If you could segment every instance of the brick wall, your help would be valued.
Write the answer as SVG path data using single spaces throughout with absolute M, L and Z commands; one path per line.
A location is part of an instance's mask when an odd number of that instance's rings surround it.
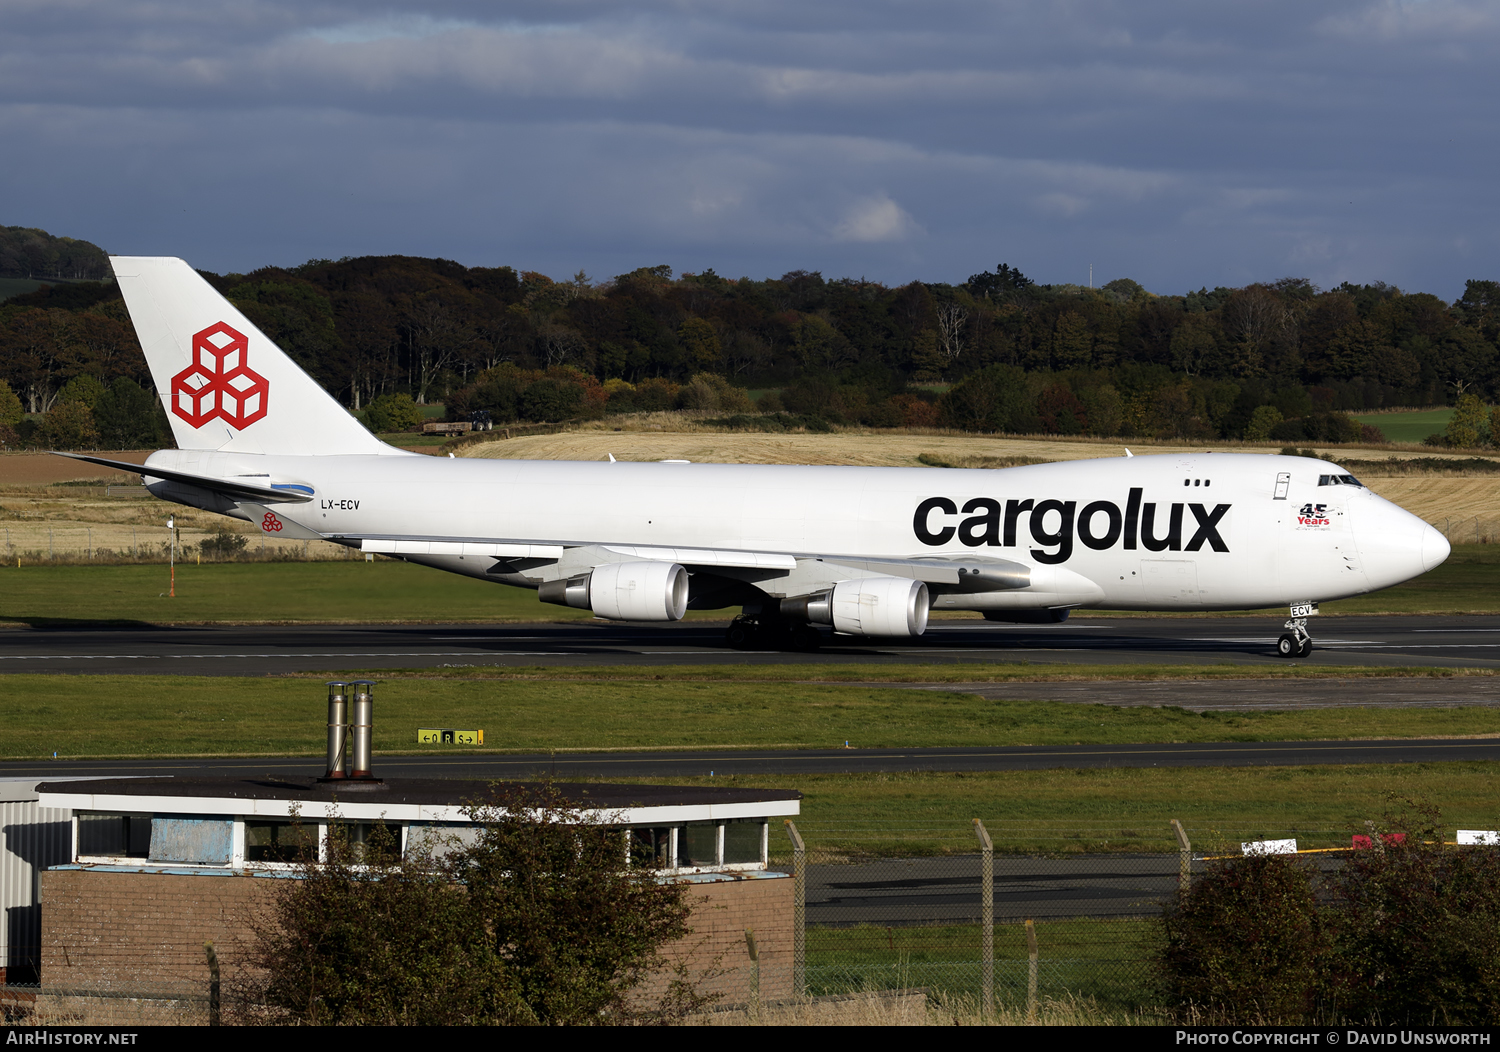
M 228 990 L 247 967 L 255 920 L 278 889 L 280 878 L 62 869 L 41 873 L 42 939 L 41 981 L 50 987 L 207 993 L 208 971 L 202 943 L 214 941 Z M 750 972 L 744 932 L 747 927 L 757 935 L 760 960 L 760 997 L 768 1001 L 792 996 L 792 880 L 783 876 L 690 883 L 687 893 L 694 904 L 693 934 L 668 952 L 706 992 L 719 994 L 724 1003 L 741 1003 L 749 998 Z M 644 1002 L 658 999 L 670 977 L 663 976 L 646 985 L 640 993 Z
M 784 1000 L 793 996 L 793 880 L 784 876 L 751 879 L 689 884 L 687 894 L 694 907 L 692 923 L 695 933 L 673 947 L 669 958 L 685 965 L 688 978 L 701 982 L 700 992 L 720 994 L 721 1004 L 745 1003 L 750 999 L 751 972 L 744 930 L 755 932 L 759 958 L 759 995 L 762 1000 Z M 640 993 L 643 1001 L 659 998 L 670 976 L 644 985 Z
M 42 936 L 41 978 L 43 985 L 68 988 L 132 989 L 207 994 L 208 974 L 203 942 L 214 941 L 226 982 L 231 982 L 246 964 L 256 914 L 276 889 L 276 879 L 212 875 L 206 876 L 78 870 L 50 870 L 41 874 Z

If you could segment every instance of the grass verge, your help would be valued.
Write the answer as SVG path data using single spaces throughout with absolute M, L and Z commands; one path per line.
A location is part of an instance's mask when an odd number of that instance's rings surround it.
M 377 748 L 388 753 L 452 752 L 453 747 L 417 745 L 418 727 L 484 728 L 489 752 L 558 750 L 766 748 L 910 747 L 1307 740 L 1481 735 L 1494 733 L 1500 714 L 1489 708 L 1387 709 L 1334 708 L 1295 712 L 1193 713 L 1178 708 L 1122 707 L 1028 700 L 985 699 L 968 693 L 833 684 L 678 681 L 598 682 L 394 679 L 380 684 Z M 4 758 L 222 755 L 316 755 L 322 750 L 322 690 L 301 679 L 14 674 L 7 677 L 6 733 L 0 746 Z
M 287 622 L 300 623 L 465 622 L 480 623 L 588 621 L 590 612 L 541 604 L 531 590 L 505 587 L 392 560 L 356 560 L 189 564 L 177 566 L 176 598 L 168 598 L 168 568 L 162 564 L 50 565 L 44 563 L 0 564 L 0 622 L 44 624 L 100 622 L 165 624 Z M 1447 563 L 1407 584 L 1366 596 L 1324 604 L 1325 614 L 1400 614 L 1500 613 L 1500 545 L 1457 546 Z M 690 619 L 726 619 L 735 611 L 691 612 Z M 1256 617 L 1275 619 L 1285 610 L 1248 612 Z M 1084 611 L 1079 616 L 1110 616 L 1108 612 Z

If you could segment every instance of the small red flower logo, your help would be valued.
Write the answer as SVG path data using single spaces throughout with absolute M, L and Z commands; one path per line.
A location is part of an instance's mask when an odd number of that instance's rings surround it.
M 216 419 L 222 419 L 237 429 L 243 429 L 266 416 L 267 411 L 268 381 L 246 365 L 248 341 L 246 336 L 224 323 L 219 322 L 195 334 L 192 339 L 193 364 L 174 376 L 171 383 L 171 405 L 173 413 L 197 429 Z
M 264 517 L 261 524 L 262 530 L 268 532 L 278 532 L 282 530 L 283 526 L 282 522 L 271 512 L 267 512 Z

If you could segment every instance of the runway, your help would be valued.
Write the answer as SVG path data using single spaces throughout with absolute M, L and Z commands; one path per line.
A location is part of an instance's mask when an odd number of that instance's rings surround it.
M 737 651 L 724 645 L 722 623 L 695 621 L 662 626 L 603 622 L 500 625 L 329 625 L 121 627 L 90 625 L 0 628 L 0 674 L 20 672 L 250 676 L 389 668 L 738 664 L 886 664 L 992 662 L 1111 664 L 1229 664 L 1281 669 L 1292 663 L 1275 656 L 1273 646 L 1282 624 L 1274 618 L 1216 617 L 1092 618 L 1082 615 L 1056 626 L 1003 625 L 977 621 L 934 621 L 925 636 L 902 641 L 828 636 L 826 646 L 812 653 L 766 650 Z M 1353 665 L 1500 668 L 1500 617 L 1334 617 L 1312 622 L 1315 652 L 1301 663 L 1332 667 Z

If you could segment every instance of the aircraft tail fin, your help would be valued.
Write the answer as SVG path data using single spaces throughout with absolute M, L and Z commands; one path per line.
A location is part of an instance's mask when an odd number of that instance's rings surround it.
M 166 257 L 111 257 L 111 263 L 179 448 L 254 453 L 315 455 L 405 453 L 379 441 L 273 342 L 181 259 Z

